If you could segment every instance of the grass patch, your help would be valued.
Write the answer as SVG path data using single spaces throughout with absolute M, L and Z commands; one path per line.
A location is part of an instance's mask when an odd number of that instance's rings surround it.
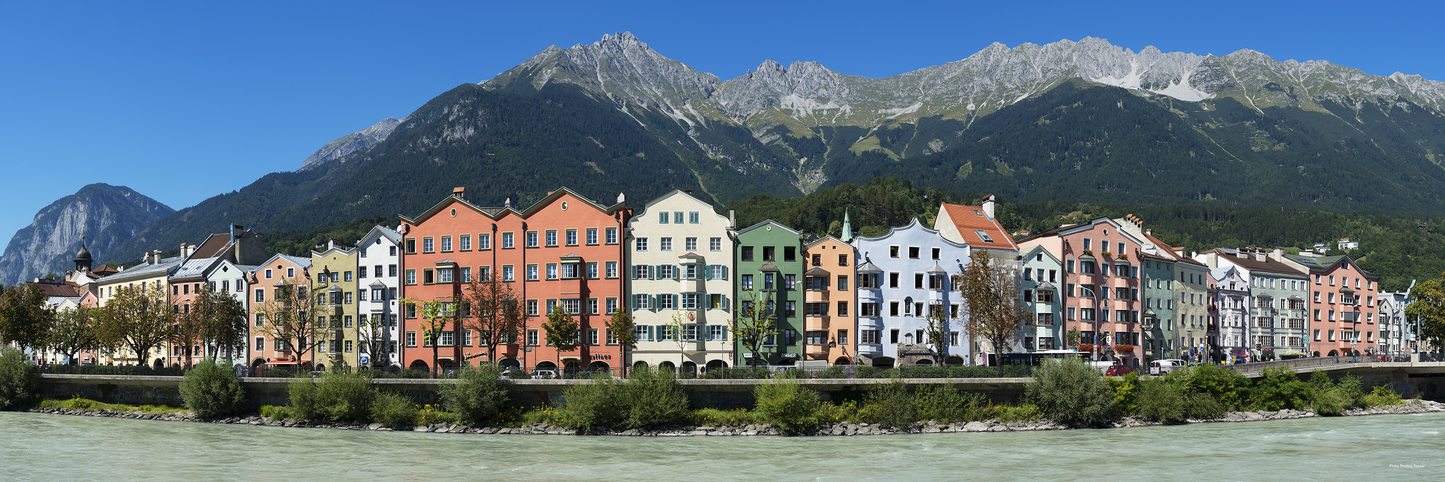
M 41 401 L 39 408 L 46 409 L 88 410 L 92 411 L 109 410 L 120 412 L 150 414 L 179 414 L 190 413 L 185 408 L 167 405 L 136 405 L 113 403 L 106 403 L 78 397 L 64 400 L 47 399 Z

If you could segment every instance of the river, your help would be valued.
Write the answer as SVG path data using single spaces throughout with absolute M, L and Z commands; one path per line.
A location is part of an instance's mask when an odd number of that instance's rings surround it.
M 837 437 L 696 437 L 662 438 L 447 434 L 403 432 L 370 432 L 149 421 L 0 411 L 0 480 L 152 479 L 157 480 L 453 480 L 845 480 L 1153 480 L 1438 480 L 1445 466 L 1445 413 L 1309 419 L 1121 429 Z

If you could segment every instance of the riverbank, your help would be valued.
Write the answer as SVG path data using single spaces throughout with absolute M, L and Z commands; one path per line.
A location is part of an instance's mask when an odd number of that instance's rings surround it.
M 212 419 L 201 419 L 187 412 L 163 413 L 129 412 L 110 409 L 84 410 L 61 408 L 33 408 L 26 411 L 46 414 L 182 422 L 363 431 L 403 431 L 437 433 L 519 435 L 575 435 L 655 437 L 724 436 L 774 436 L 783 434 L 777 427 L 770 425 L 671 427 L 644 429 L 578 431 L 574 429 L 540 423 L 511 427 L 472 427 L 454 424 L 435 424 L 405 428 L 386 427 L 376 423 L 320 423 L 295 419 L 273 420 L 258 415 Z M 1001 422 L 989 420 L 946 424 L 920 423 L 907 427 L 895 427 L 866 423 L 836 422 L 794 435 L 811 436 L 854 436 L 873 435 L 1066 430 L 1071 428 L 1045 420 L 1026 422 Z M 1320 417 L 1313 411 L 1286 410 L 1229 412 L 1217 418 L 1188 420 L 1187 424 L 1250 422 Z M 1357 416 L 1445 412 L 1445 403 L 1423 400 L 1410 400 L 1401 405 L 1346 410 L 1342 416 Z M 1129 415 L 1113 420 L 1108 428 L 1122 428 L 1163 425 Z

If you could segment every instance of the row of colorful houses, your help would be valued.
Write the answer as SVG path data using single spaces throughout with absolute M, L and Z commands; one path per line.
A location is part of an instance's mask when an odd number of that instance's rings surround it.
M 352 245 L 333 240 L 304 257 L 265 253 L 259 235 L 236 225 L 169 259 L 150 251 L 141 265 L 121 271 L 90 271 L 89 253 L 82 250 L 65 282 L 92 294 L 101 307 L 123 286 L 166 290 L 176 313 L 187 313 L 202 287 L 231 294 L 248 308 L 247 347 L 220 348 L 223 358 L 252 367 L 298 365 L 321 367 L 396 366 L 425 369 L 488 361 L 528 369 L 614 370 L 640 364 L 689 370 L 752 364 L 897 366 L 935 363 L 934 353 L 953 364 L 988 362 L 988 353 L 1074 350 L 1135 364 L 1156 358 L 1253 359 L 1292 355 L 1334 355 L 1403 348 L 1403 295 L 1378 293 L 1378 277 L 1359 268 L 1349 257 L 1224 248 L 1189 255 L 1155 238 L 1138 217 L 1093 219 L 1014 240 L 994 218 L 995 197 L 988 195 L 978 207 L 942 203 L 930 227 L 916 220 L 877 236 L 855 236 L 846 215 L 840 236 L 810 236 L 771 220 L 744 227 L 687 191 L 676 190 L 632 208 L 621 195 L 609 206 L 562 187 L 528 207 L 477 205 L 459 187 L 427 211 L 402 218 L 397 230 L 378 226 Z M 1031 314 L 1012 346 L 994 347 L 963 330 L 967 310 L 952 281 L 979 249 L 1017 272 L 1021 305 Z M 517 339 L 504 341 L 493 354 L 455 305 L 474 281 L 491 279 L 508 285 L 526 319 Z M 314 317 L 309 351 L 266 334 L 277 304 L 309 299 L 301 316 Z M 167 345 L 149 354 L 117 353 L 88 360 L 105 363 L 186 365 L 197 361 L 207 348 Z M 756 352 L 741 345 L 732 326 L 740 314 L 756 310 L 776 314 L 776 327 Z M 543 323 L 555 310 L 571 314 L 579 326 L 575 349 L 560 350 L 548 343 Z M 624 349 L 606 322 L 619 309 L 632 315 L 636 347 Z M 942 315 L 951 327 L 940 347 L 925 335 L 928 317 Z M 435 304 L 449 317 L 438 328 L 423 306 Z

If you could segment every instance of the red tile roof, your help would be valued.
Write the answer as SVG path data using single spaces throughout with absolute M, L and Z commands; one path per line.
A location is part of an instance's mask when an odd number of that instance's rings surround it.
M 988 217 L 980 206 L 970 206 L 942 203 L 943 208 L 957 228 L 965 243 L 974 247 L 983 248 L 1017 250 L 1018 247 L 997 221 Z M 979 230 L 984 231 L 993 241 L 986 241 L 977 234 Z

